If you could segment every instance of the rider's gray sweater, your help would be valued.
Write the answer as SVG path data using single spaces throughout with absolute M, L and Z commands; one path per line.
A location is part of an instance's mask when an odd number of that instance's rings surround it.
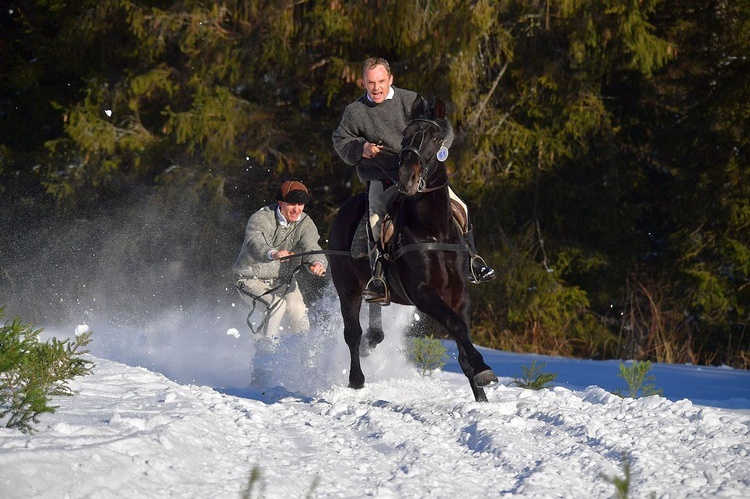
M 288 223 L 285 228 L 277 219 L 276 214 L 277 203 L 260 208 L 249 218 L 246 228 L 245 239 L 239 254 L 233 266 L 233 271 L 240 276 L 250 278 L 272 279 L 290 274 L 300 262 L 300 258 L 293 258 L 285 261 L 269 260 L 268 255 L 270 250 L 286 250 L 298 253 L 321 250 L 318 242 L 320 238 L 316 225 L 308 215 L 303 213 L 299 221 Z M 321 254 L 303 256 L 301 261 L 310 266 L 317 260 L 327 267 L 327 259 Z
M 412 106 L 417 97 L 416 92 L 391 86 L 394 91 L 394 96 L 377 105 L 369 100 L 366 93 L 345 108 L 339 127 L 335 130 L 332 137 L 334 148 L 345 163 L 357 166 L 358 177 L 364 182 L 389 178 L 396 180 L 403 133 L 410 120 Z M 364 142 L 377 143 L 382 140 L 385 149 L 373 159 L 362 158 Z M 454 136 L 450 129 L 445 144 L 449 148 Z

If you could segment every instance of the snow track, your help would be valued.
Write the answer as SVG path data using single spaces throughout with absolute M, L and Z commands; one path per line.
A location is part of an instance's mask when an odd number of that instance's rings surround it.
M 689 401 L 672 402 L 660 397 L 621 399 L 595 386 L 577 392 L 561 387 L 533 392 L 500 384 L 487 390 L 490 403 L 474 403 L 463 375 L 437 372 L 434 377 L 374 381 L 358 392 L 340 385 L 311 395 L 293 394 L 280 387 L 228 395 L 207 387 L 177 384 L 156 373 L 97 358 L 95 373 L 74 382 L 79 395 L 60 399 L 57 413 L 44 416 L 36 434 L 23 435 L 14 430 L 0 429 L 0 488 L 6 498 L 213 497 L 240 497 L 254 468 L 261 474 L 253 489 L 253 497 L 303 497 L 312 490 L 313 497 L 340 498 L 363 497 L 393 498 L 410 497 L 611 497 L 615 487 L 602 476 L 623 476 L 623 454 L 631 457 L 631 497 L 727 497 L 750 497 L 750 416 L 746 413 L 695 406 Z

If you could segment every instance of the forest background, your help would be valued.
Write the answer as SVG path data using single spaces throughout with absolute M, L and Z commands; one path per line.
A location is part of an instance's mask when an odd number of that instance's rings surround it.
M 0 306 L 30 322 L 43 325 L 85 307 L 117 310 L 124 322 L 159 306 L 187 306 L 200 300 L 233 295 L 230 268 L 241 244 L 247 216 L 273 199 L 282 180 L 301 179 L 314 191 L 308 209 L 325 237 L 337 207 L 364 186 L 334 152 L 330 138 L 345 106 L 361 94 L 362 61 L 370 55 L 389 59 L 397 85 L 448 101 L 456 136 L 448 161 L 455 190 L 469 203 L 481 253 L 500 273 L 495 282 L 472 287 L 474 342 L 498 349 L 595 358 L 626 358 L 750 367 L 750 2 L 726 0 L 481 0 L 261 1 L 9 0 L 0 11 Z M 321 290 L 306 282 L 308 297 Z

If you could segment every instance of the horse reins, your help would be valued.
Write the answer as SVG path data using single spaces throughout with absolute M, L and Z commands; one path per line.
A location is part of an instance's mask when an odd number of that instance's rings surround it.
M 441 243 L 412 243 L 402 246 L 395 252 L 391 254 L 387 259 L 393 261 L 401 257 L 406 253 L 419 250 L 426 251 L 446 251 L 461 252 L 470 250 L 467 244 Z M 298 253 L 279 258 L 278 260 L 287 260 L 298 257 L 320 254 L 346 256 L 351 257 L 351 251 L 337 250 L 317 250 L 302 253 Z

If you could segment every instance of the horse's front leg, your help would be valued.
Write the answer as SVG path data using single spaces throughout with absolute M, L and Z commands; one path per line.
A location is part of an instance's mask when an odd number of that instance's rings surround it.
M 460 332 L 455 336 L 453 336 L 456 342 L 458 351 L 458 362 L 469 382 L 476 401 L 487 402 L 486 394 L 482 388 L 493 385 L 498 382 L 498 378 L 489 366 L 485 363 L 481 354 L 474 346 L 471 342 L 465 322 L 456 314 L 454 319 L 458 319 L 458 323 L 453 324 L 452 330 Z M 453 323 L 453 318 L 450 318 L 449 323 Z
M 470 339 L 470 326 L 471 322 L 470 305 L 467 294 L 463 294 L 455 310 L 466 326 L 467 337 L 468 341 L 468 351 L 459 344 L 459 363 L 464 362 L 471 366 L 474 365 L 468 358 L 472 355 L 476 355 L 481 359 L 481 363 L 485 366 L 482 355 L 476 349 Z M 494 372 L 487 366 L 487 368 L 479 371 L 473 370 L 474 374 L 469 379 L 471 387 L 477 401 L 487 401 L 486 396 L 482 387 L 491 386 L 498 382 L 498 379 Z
M 474 346 L 470 340 L 468 318 L 464 318 L 455 312 L 445 303 L 434 289 L 424 286 L 416 296 L 420 298 L 414 302 L 417 308 L 429 315 L 443 326 L 456 343 L 459 355 L 457 360 L 469 382 L 476 401 L 487 401 L 483 387 L 490 386 L 498 381 L 497 377 L 489 366 L 485 363 L 481 354 Z
M 483 387 L 493 385 L 499 380 L 492 370 L 489 368 L 472 375 L 466 373 L 475 373 L 474 369 L 468 361 L 468 356 L 465 350 L 463 350 L 459 345 L 459 356 L 458 358 L 459 364 L 467 377 L 476 401 L 481 402 L 487 402 L 488 400 Z
M 362 336 L 362 330 L 359 318 L 361 303 L 360 296 L 355 299 L 347 298 L 342 293 L 340 296 L 340 302 L 344 327 L 344 337 L 350 353 L 349 387 L 359 389 L 364 386 L 365 378 L 361 368 L 360 357 L 360 347 Z

